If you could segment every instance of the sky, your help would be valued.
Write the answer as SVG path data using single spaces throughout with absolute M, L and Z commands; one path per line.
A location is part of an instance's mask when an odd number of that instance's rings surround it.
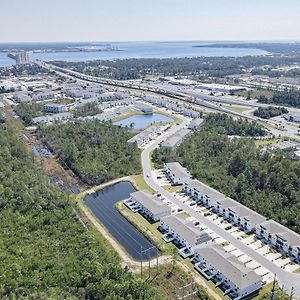
M 1 0 L 0 37 L 0 42 L 88 41 L 206 41 L 219 40 L 224 41 L 229 40 L 233 41 L 262 40 L 300 40 L 300 0 L 8 0 Z

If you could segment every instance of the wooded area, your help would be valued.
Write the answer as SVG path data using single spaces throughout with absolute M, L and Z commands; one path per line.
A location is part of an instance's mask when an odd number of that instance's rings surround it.
M 244 57 L 203 57 L 181 58 L 165 58 L 163 59 L 155 58 L 104 60 L 98 60 L 86 62 L 72 62 L 58 61 L 54 62 L 55 65 L 72 69 L 79 72 L 94 76 L 111 78 L 113 79 L 124 80 L 142 78 L 147 75 L 153 75 L 154 74 L 166 76 L 191 75 L 206 75 L 216 77 L 221 77 L 234 74 L 241 74 L 246 73 L 245 69 L 268 65 L 274 67 L 289 65 L 299 61 L 299 56 L 246 56 Z
M 214 130 L 220 134 L 234 135 L 243 136 L 249 136 L 253 137 L 258 136 L 264 136 L 266 133 L 265 129 L 261 125 L 256 122 L 249 121 L 246 119 L 232 119 L 234 118 L 225 114 L 210 114 L 205 117 L 205 130 Z
M 60 160 L 72 170 L 84 182 L 90 185 L 97 185 L 113 179 L 128 175 L 137 174 L 141 172 L 140 154 L 140 150 L 127 144 L 127 140 L 134 136 L 127 129 L 112 125 L 110 122 L 104 123 L 97 121 L 91 121 L 79 122 L 74 123 L 58 124 L 41 127 L 38 133 L 43 142 L 55 153 L 57 154 Z
M 265 96 L 261 96 L 258 98 L 258 102 L 262 103 L 284 105 L 294 107 L 300 107 L 300 91 L 293 89 L 290 90 L 278 91 L 276 91 L 273 96 L 274 97 L 268 98 Z
M 276 107 L 270 106 L 268 107 L 260 107 L 254 111 L 254 116 L 256 116 L 265 119 L 270 119 L 270 118 L 278 116 L 284 114 L 288 113 L 288 111 L 286 108 L 282 107 Z
M 66 196 L 54 188 L 48 186 L 42 173 L 36 166 L 31 155 L 29 155 L 24 144 L 7 125 L 2 125 L 0 132 L 0 263 L 0 299 L 7 299 L 139 299 L 143 294 L 143 299 L 162 299 L 155 290 L 149 287 L 148 283 L 142 282 L 126 269 L 122 268 L 119 264 L 119 258 L 109 245 L 90 229 L 86 229 L 79 221 L 74 209 Z

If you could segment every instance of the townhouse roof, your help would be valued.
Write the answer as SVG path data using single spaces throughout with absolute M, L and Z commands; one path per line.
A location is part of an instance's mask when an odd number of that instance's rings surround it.
M 197 127 L 201 126 L 204 121 L 204 119 L 200 118 L 196 118 L 191 121 L 190 122 L 188 125 L 190 127 L 195 127 L 193 126 Z
M 253 270 L 247 267 L 241 262 L 237 258 L 237 257 L 227 252 L 222 248 L 216 244 L 209 244 L 205 246 L 199 246 L 195 248 L 195 253 L 203 258 L 217 269 L 221 273 L 240 289 L 242 290 L 255 283 L 261 281 L 261 276 L 257 275 Z
M 144 190 L 142 191 L 137 191 L 133 193 L 130 194 L 133 200 L 139 203 L 147 209 L 152 213 L 154 214 L 158 214 L 168 212 L 172 213 L 171 212 L 171 208 L 160 200 L 158 197 Z
M 177 234 L 182 238 L 188 242 L 191 246 L 195 246 L 207 241 L 211 240 L 210 236 L 206 233 L 202 231 L 195 227 L 195 225 L 190 221 L 179 215 L 173 215 L 162 218 L 162 221 L 168 226 Z
M 269 220 L 259 225 L 264 228 L 268 233 L 277 235 L 279 237 L 287 242 L 290 246 L 295 247 L 293 246 L 300 247 L 300 235 L 288 228 L 273 220 Z
M 184 167 L 182 167 L 180 163 L 176 162 L 169 162 L 171 163 L 166 163 L 165 165 L 176 178 L 190 178 L 190 175 Z
M 49 104 L 45 104 L 44 107 L 56 107 L 61 108 L 59 107 L 64 107 L 67 105 L 55 103 L 47 103 Z
M 188 186 L 193 189 L 197 190 L 201 195 L 205 195 L 209 197 L 217 200 L 220 199 L 224 199 L 226 196 L 223 194 L 214 189 L 203 183 L 198 180 L 191 180 L 188 182 Z
M 178 131 L 174 134 L 170 136 L 170 137 L 165 140 L 167 141 L 162 142 L 161 146 L 164 147 L 168 147 L 173 148 L 179 145 L 186 137 L 192 133 L 191 129 L 183 128 L 182 129 Z

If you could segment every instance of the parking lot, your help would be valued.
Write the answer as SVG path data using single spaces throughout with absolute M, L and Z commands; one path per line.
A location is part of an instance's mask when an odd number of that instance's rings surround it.
M 184 203 L 191 206 L 194 210 L 203 215 L 220 227 L 224 229 L 234 237 L 240 240 L 245 244 L 272 262 L 279 267 L 288 271 L 289 272 L 294 272 L 299 269 L 299 266 L 295 264 L 288 258 L 284 257 L 269 246 L 265 244 L 254 236 L 254 234 L 247 234 L 226 220 L 224 218 L 209 210 L 205 207 L 197 203 L 188 196 L 187 196 L 182 192 L 173 192 L 172 195 Z M 223 247 L 225 251 L 229 252 L 248 267 L 254 270 L 258 275 L 262 276 L 264 285 L 265 284 L 272 282 L 274 278 L 274 275 L 250 257 L 226 241 L 213 231 L 201 224 L 194 225 L 210 235 L 213 241 Z M 158 179 L 164 186 L 167 180 L 161 170 L 155 174 L 159 177 Z M 172 208 L 172 212 L 178 213 L 178 207 L 173 205 Z M 167 203 L 168 205 L 172 205 L 171 203 Z

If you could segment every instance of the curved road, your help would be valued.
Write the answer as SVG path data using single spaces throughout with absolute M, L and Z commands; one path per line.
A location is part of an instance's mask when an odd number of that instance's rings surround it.
M 193 209 L 193 208 L 177 199 L 170 193 L 157 184 L 152 175 L 150 156 L 152 151 L 160 145 L 158 144 L 168 137 L 187 124 L 187 120 L 185 118 L 181 125 L 174 125 L 169 130 L 154 141 L 147 145 L 145 149 L 143 150 L 141 155 L 144 179 L 147 184 L 154 190 L 162 195 L 176 205 L 189 213 L 194 218 L 207 227 L 232 244 L 235 247 L 250 257 L 262 266 L 269 270 L 271 273 L 276 274 L 279 281 L 284 287 L 289 294 L 292 288 L 295 296 L 300 297 L 300 274 L 287 272 L 274 264 L 269 260 L 263 256 L 259 254 L 254 250 L 235 238 L 229 233 Z

